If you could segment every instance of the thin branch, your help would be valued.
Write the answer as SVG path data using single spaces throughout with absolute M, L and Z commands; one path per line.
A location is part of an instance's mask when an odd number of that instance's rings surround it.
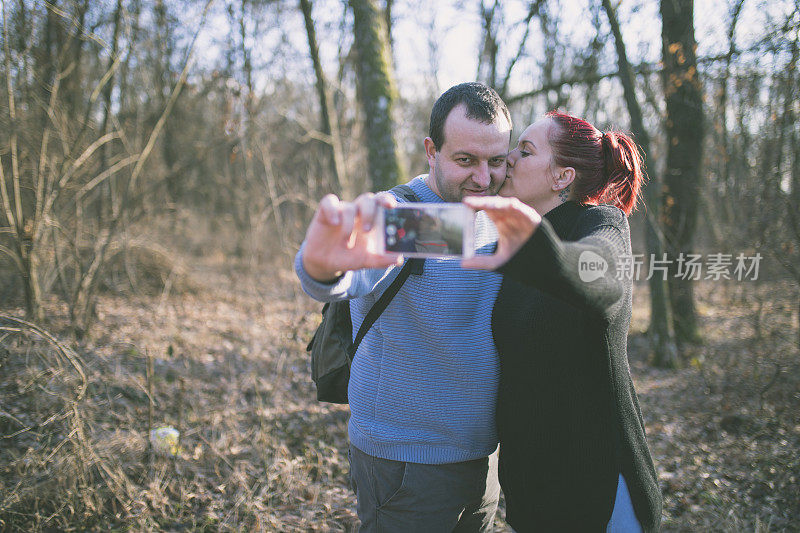
M 19 228 L 11 206 L 7 191 L 7 186 L 2 161 L 0 161 L 0 197 L 2 197 L 2 201 L 5 212 L 4 213 L 10 228 L 14 234 L 18 237 L 20 236 Z
M 185 83 L 192 63 L 192 59 L 198 37 L 204 25 L 208 11 L 214 0 L 208 0 L 203 11 L 201 21 L 190 45 L 180 77 L 172 91 L 169 99 L 150 136 L 132 173 L 129 183 L 128 191 L 133 191 L 139 176 L 160 134 Z
M 86 194 L 96 187 L 105 180 L 115 174 L 119 171 L 135 162 L 139 159 L 139 155 L 132 155 L 120 161 L 108 168 L 82 187 L 76 194 L 76 201 L 78 201 Z
M 87 379 L 81 359 L 70 347 L 61 343 L 49 332 L 33 323 L 8 315 L 0 313 L 0 321 L 8 323 L 16 327 L 25 329 L 33 332 L 45 340 L 56 349 L 57 353 L 67 360 L 80 376 L 82 382 L 78 389 L 76 400 L 80 399 L 85 392 L 87 384 Z
M 4 253 L 13 260 L 15 265 L 20 273 L 24 273 L 25 269 L 23 264 L 18 254 L 11 249 L 5 246 L 0 244 L 0 252 Z
M 547 92 L 560 89 L 566 85 L 589 85 L 594 84 L 604 79 L 616 77 L 619 75 L 619 70 L 611 72 L 566 77 L 533 90 L 504 98 L 505 102 L 509 105 Z M 731 57 L 739 56 L 745 53 L 760 50 L 763 46 L 759 43 L 745 50 L 733 50 L 726 53 L 697 59 L 697 65 L 715 63 L 719 61 L 727 60 Z M 643 63 L 632 67 L 634 74 L 639 75 L 647 75 L 661 73 L 661 65 L 650 63 Z
M 69 170 L 63 175 L 58 184 L 60 188 L 64 188 L 70 179 L 74 174 L 93 154 L 93 153 L 103 145 L 111 141 L 120 137 L 118 132 L 114 131 L 106 134 L 96 140 L 84 150 L 84 151 L 72 164 Z
M 119 67 L 122 58 L 121 54 L 117 54 L 111 66 L 107 70 L 102 78 L 98 83 L 92 93 L 90 100 L 91 104 L 95 103 L 105 85 L 111 80 L 114 74 Z
M 530 33 L 530 25 L 532 18 L 538 14 L 543 0 L 536 0 L 531 2 L 529 10 L 524 20 L 525 31 L 521 40 L 519 46 L 515 55 L 509 63 L 507 67 L 500 93 L 501 95 L 505 95 L 508 88 L 509 78 L 514 67 L 522 56 L 528 38 Z
M 41 207 L 42 219 L 47 214 L 49 214 L 58 196 L 58 192 L 64 189 L 77 170 L 90 158 L 92 154 L 104 144 L 120 137 L 119 132 L 114 131 L 102 136 L 87 147 L 81 155 L 74 161 L 70 167 L 54 185 L 48 194 L 43 206 Z
M 20 190 L 20 175 L 18 157 L 17 135 L 16 112 L 14 93 L 11 81 L 12 77 L 10 58 L 8 26 L 5 1 L 2 3 L 3 18 L 4 52 L 7 91 L 8 95 L 10 125 L 11 129 L 10 143 L 12 166 L 12 176 L 11 176 L 14 192 L 14 196 L 16 211 L 16 222 L 14 222 L 19 237 L 22 224 L 22 202 Z M 2 179 L 3 195 L 7 194 L 5 188 L 6 184 L 4 175 L 0 175 Z M 13 218 L 9 218 L 9 222 L 12 222 Z M 8 204 L 10 213 L 10 204 Z
M 44 193 L 45 183 L 44 179 L 45 169 L 47 168 L 46 161 L 50 136 L 50 128 L 45 125 L 43 129 L 40 151 L 40 158 L 36 177 L 37 185 L 35 197 L 34 220 L 34 226 L 33 235 L 38 237 L 38 227 L 44 217 L 45 194 Z M 57 76 L 50 94 L 50 99 L 47 111 L 47 115 L 54 118 L 55 114 L 57 96 L 59 92 L 62 76 Z

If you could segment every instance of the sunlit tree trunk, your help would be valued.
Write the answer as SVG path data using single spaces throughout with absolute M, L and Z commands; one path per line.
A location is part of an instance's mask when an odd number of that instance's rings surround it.
M 349 0 L 354 14 L 354 46 L 358 56 L 356 64 L 358 79 L 358 97 L 364 113 L 365 126 L 365 139 L 368 155 L 368 173 L 374 190 L 387 190 L 404 179 L 404 174 L 400 161 L 394 130 L 393 114 L 397 95 L 393 78 L 391 57 L 384 20 L 374 0 Z
M 392 15 L 394 0 L 385 0 L 384 15 L 384 19 L 386 27 L 387 39 L 388 44 L 391 52 L 393 52 L 394 46 L 393 31 L 393 15 Z

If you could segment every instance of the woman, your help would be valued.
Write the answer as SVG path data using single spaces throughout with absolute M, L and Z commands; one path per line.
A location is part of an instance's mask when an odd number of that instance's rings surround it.
M 492 268 L 505 275 L 493 312 L 492 328 L 502 367 L 496 419 L 500 438 L 500 480 L 506 499 L 507 521 L 518 531 L 658 531 L 662 501 L 627 360 L 626 343 L 631 314 L 632 280 L 622 274 L 623 258 L 631 254 L 629 225 L 626 217 L 635 206 L 643 177 L 639 149 L 627 135 L 617 132 L 602 133 L 580 118 L 552 112 L 523 131 L 517 147 L 508 155 L 508 176 L 499 194 L 510 198 L 467 198 L 464 203 L 476 209 L 485 209 L 499 229 L 497 254 L 464 260 L 464 267 Z

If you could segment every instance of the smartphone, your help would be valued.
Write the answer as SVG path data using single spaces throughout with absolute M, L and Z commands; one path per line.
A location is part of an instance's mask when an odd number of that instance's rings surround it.
M 474 212 L 463 204 L 455 203 L 402 203 L 393 208 L 383 208 L 380 218 L 380 244 L 384 252 L 395 253 L 408 257 L 437 258 L 466 258 L 474 255 Z

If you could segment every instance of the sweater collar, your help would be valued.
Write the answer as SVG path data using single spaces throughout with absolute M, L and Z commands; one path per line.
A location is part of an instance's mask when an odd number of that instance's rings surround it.
M 566 232 L 572 229 L 577 215 L 589 207 L 575 201 L 569 200 L 548 211 L 544 216 L 552 226 L 558 235 L 562 235 Z

